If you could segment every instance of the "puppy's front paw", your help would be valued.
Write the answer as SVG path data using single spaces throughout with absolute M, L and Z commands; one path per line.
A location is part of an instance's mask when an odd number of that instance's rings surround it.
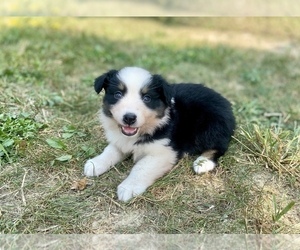
M 94 158 L 87 161 L 84 167 L 84 175 L 89 176 L 98 176 L 104 173 L 109 170 L 110 166 L 104 162 L 100 160 L 100 161 L 95 158 Z
M 93 176 L 97 176 L 96 172 L 96 168 L 95 164 L 92 160 L 88 160 L 85 164 L 84 169 L 84 175 L 85 175 L 89 177 Z
M 118 193 L 118 199 L 125 202 L 130 200 L 130 199 L 143 193 L 144 193 L 147 188 L 147 186 L 145 186 L 139 183 L 138 184 L 134 183 L 131 183 L 125 180 L 118 186 L 117 195 Z

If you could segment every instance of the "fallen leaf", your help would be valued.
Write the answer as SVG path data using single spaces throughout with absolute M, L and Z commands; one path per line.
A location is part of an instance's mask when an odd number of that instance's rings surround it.
M 51 138 L 53 139 L 46 139 L 47 144 L 51 147 L 54 148 L 58 149 L 62 149 L 66 148 L 66 145 L 60 140 L 56 138 Z
M 85 176 L 84 178 L 79 180 L 80 181 L 74 181 L 70 189 L 73 190 L 77 191 L 81 191 L 85 189 L 87 185 L 87 179 Z
M 56 160 L 60 161 L 61 162 L 70 161 L 68 160 L 72 159 L 72 155 L 63 155 L 61 156 L 56 158 Z

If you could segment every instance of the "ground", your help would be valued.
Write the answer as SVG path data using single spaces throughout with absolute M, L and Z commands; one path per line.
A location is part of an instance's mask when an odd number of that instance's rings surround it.
M 0 40 L 0 157 L 0 207 L 0 233 L 249 233 L 300 233 L 299 183 L 300 171 L 300 138 L 299 134 L 300 100 L 299 84 L 300 76 L 300 19 L 296 18 L 11 18 L 0 18 L 1 35 Z M 130 65 L 143 67 L 154 73 L 162 74 L 169 82 L 201 82 L 221 93 L 231 101 L 237 121 L 237 128 L 228 151 L 214 171 L 203 175 L 195 175 L 192 169 L 193 157 L 184 157 L 170 173 L 159 180 L 144 194 L 126 203 L 118 202 L 116 195 L 116 188 L 129 172 L 133 163 L 130 157 L 100 177 L 87 179 L 83 190 L 73 190 L 74 182 L 82 180 L 84 162 L 102 151 L 106 143 L 98 116 L 102 95 L 98 96 L 93 89 L 94 78 L 112 68 L 118 69 Z

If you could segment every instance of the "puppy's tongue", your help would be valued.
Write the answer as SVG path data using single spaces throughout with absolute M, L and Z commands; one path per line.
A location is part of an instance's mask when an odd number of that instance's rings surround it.
M 132 136 L 136 134 L 138 130 L 138 128 L 131 127 L 127 126 L 121 126 L 121 130 L 124 135 L 128 136 Z

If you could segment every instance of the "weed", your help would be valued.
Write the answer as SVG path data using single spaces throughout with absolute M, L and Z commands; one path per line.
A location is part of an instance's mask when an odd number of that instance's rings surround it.
M 283 216 L 290 210 L 292 209 L 292 207 L 296 204 L 294 203 L 296 202 L 292 201 L 281 210 L 279 210 L 277 206 L 276 198 L 277 197 L 273 196 L 274 210 L 274 214 L 272 218 L 275 223 L 279 221 L 282 217 Z
M 27 113 L 16 114 L 2 113 L 0 116 L 0 166 L 5 162 L 9 162 L 14 161 L 17 156 L 25 152 L 28 144 L 37 134 L 46 125 L 36 121 Z

